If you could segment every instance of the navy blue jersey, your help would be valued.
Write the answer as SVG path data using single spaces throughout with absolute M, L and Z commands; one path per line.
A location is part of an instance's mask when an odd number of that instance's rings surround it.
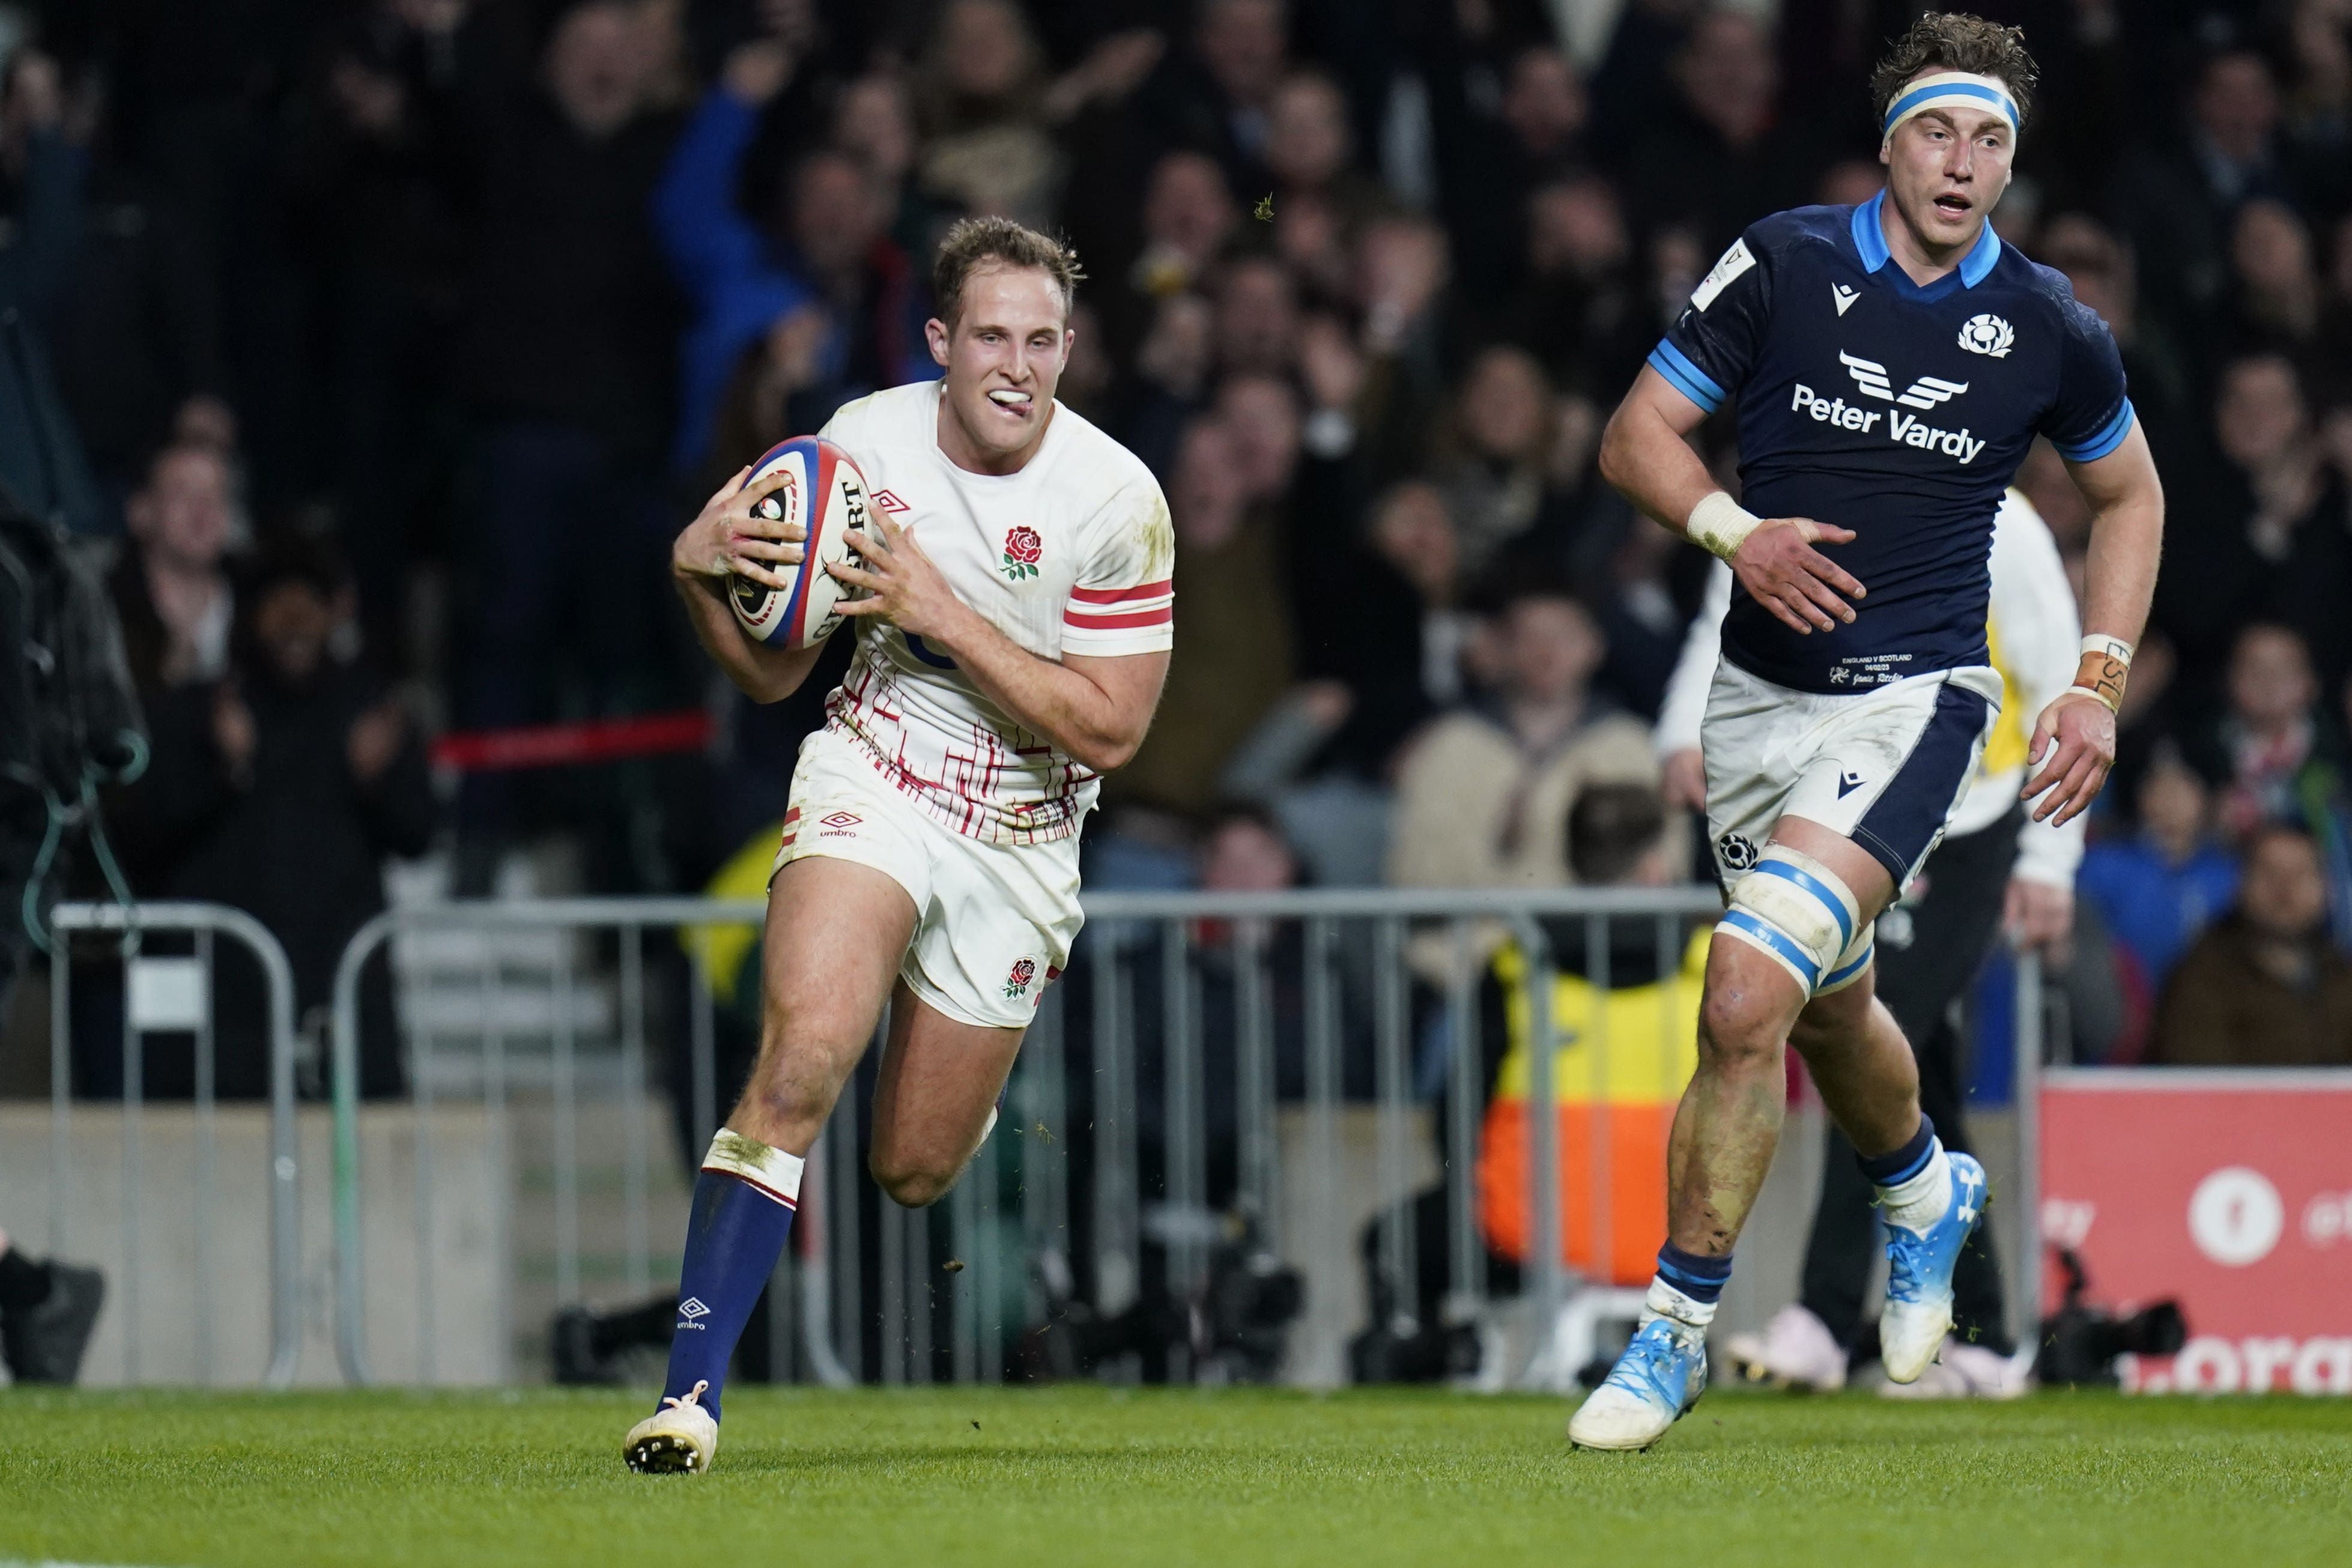
M 2064 277 L 2004 246 L 1990 226 L 1956 270 L 1922 289 L 1892 262 L 1879 222 L 1884 193 L 1859 207 L 1812 207 L 1780 213 L 1754 224 L 1716 266 L 1648 362 L 1707 412 L 1737 397 L 1744 507 L 1761 517 L 1801 517 L 1853 530 L 1852 543 L 1817 546 L 1865 587 L 1853 624 L 1801 636 L 1745 593 L 1737 594 L 1723 627 L 1723 654 L 1740 667 L 1775 684 L 1820 694 L 1850 691 L 1921 674 L 1986 663 L 1990 545 L 1997 507 L 2035 434 L 2046 434 L 2065 458 L 2088 462 L 2116 450 L 2134 423 L 2117 350 L 2100 318 L 2074 299 Z

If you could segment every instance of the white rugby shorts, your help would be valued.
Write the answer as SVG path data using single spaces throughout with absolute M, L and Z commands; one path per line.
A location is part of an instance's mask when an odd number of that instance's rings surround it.
M 1937 843 L 1975 775 L 1980 752 L 1999 712 L 2001 677 L 1990 666 L 1973 666 L 1912 676 L 1849 695 L 1822 695 L 1787 688 L 1756 676 L 1725 659 L 1718 662 L 1702 726 L 1709 832 L 1718 877 L 1726 888 L 1754 865 L 1781 816 L 1800 816 L 1857 841 L 1887 868 L 1900 894 Z
M 880 871 L 905 889 L 918 911 L 914 936 L 900 964 L 899 976 L 921 1000 L 950 1019 L 985 1028 L 1026 1029 L 1047 985 L 1064 968 L 1083 920 L 1079 904 L 1079 836 L 1019 846 L 991 843 L 957 833 L 908 801 L 845 737 L 821 729 L 803 741 L 792 785 L 789 809 L 774 869 L 812 855 L 849 861 Z

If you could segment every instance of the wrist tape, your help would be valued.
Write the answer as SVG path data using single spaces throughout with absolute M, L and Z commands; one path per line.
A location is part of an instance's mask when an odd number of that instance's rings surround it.
M 1727 492 L 1716 491 L 1704 497 L 1692 510 L 1685 526 L 1687 537 L 1727 563 L 1747 537 L 1763 521 L 1739 505 Z

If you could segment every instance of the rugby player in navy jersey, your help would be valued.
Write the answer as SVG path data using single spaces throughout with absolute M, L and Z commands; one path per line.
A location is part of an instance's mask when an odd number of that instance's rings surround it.
M 2153 590 L 2162 532 L 2162 494 L 2108 330 L 2058 275 L 2002 245 L 1988 220 L 2005 189 L 2037 71 L 2019 32 L 1968 16 L 1930 14 L 1916 23 L 1873 75 L 1888 188 L 1862 206 L 1799 208 L 1752 225 L 1702 282 L 1610 423 L 1601 454 L 1602 473 L 1648 515 L 1726 559 L 1738 580 L 1702 730 L 1710 837 L 1728 905 L 1708 957 L 1696 1074 L 1677 1110 L 1668 1154 L 1669 1232 L 1636 1337 L 1570 1423 L 1570 1440 L 1590 1448 L 1644 1449 L 1694 1404 L 1706 1383 L 1706 1340 L 1741 1228 L 1769 1166 L 1783 1117 L 1783 1047 L 1793 1043 L 1877 1191 L 1888 1233 L 1889 1277 L 1880 1331 L 1886 1375 L 1907 1384 L 1930 1365 L 1950 1326 L 1953 1264 L 1983 1210 L 1986 1177 L 1972 1157 L 1945 1152 L 1919 1108 L 1916 1061 L 1873 986 L 1873 924 L 1935 846 L 1971 777 L 2002 691 L 1986 646 L 1990 538 L 2003 491 L 2036 435 L 2051 439 L 2095 512 L 2078 676 L 2035 720 L 2026 794 L 2037 821 L 2065 821 L 2091 805 L 2115 757 L 2116 707 Z M 1719 489 L 1685 438 L 1725 404 L 1737 408 L 1742 497 Z

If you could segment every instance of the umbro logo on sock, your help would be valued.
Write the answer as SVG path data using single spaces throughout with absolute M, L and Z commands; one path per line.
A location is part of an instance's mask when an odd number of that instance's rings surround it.
M 688 1297 L 680 1302 L 677 1310 L 680 1315 L 690 1325 L 701 1317 L 709 1313 L 713 1310 L 695 1297 Z

